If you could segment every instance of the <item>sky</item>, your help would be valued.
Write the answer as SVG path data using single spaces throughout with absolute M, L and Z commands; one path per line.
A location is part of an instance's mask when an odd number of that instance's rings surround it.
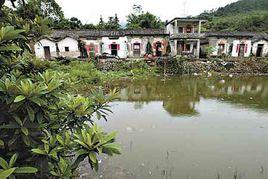
M 66 18 L 76 17 L 80 19 L 84 23 L 98 23 L 101 15 L 102 15 L 103 19 L 107 21 L 108 17 L 113 16 L 116 12 L 122 25 L 126 23 L 126 16 L 132 12 L 132 8 L 134 4 L 141 5 L 144 12 L 148 11 L 160 17 L 163 21 L 172 19 L 175 17 L 192 16 L 197 15 L 201 13 L 205 10 L 209 10 L 220 7 L 224 6 L 238 0 L 93 0 L 55 0 L 62 8 L 64 12 Z

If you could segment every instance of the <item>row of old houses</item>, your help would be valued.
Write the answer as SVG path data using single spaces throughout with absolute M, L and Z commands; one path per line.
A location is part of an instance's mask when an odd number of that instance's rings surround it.
M 152 55 L 159 56 L 164 55 L 166 47 L 168 43 L 168 37 L 164 30 L 160 29 L 139 29 L 137 30 L 87 30 L 71 31 L 67 30 L 55 31 L 53 33 L 49 38 L 45 38 L 41 40 L 35 44 L 35 52 L 38 57 L 48 59 L 55 57 L 60 56 L 75 58 L 81 56 L 79 45 L 83 44 L 89 56 L 91 54 L 95 55 L 108 54 L 121 58 L 136 57 L 141 57 L 147 54 L 148 45 L 150 46 Z
M 202 32 L 202 24 L 206 21 L 192 18 L 175 18 L 166 23 L 166 29 L 147 29 L 125 30 L 78 30 L 74 31 L 68 30 L 60 30 L 54 31 L 52 35 L 39 41 L 35 45 L 35 52 L 38 57 L 48 59 L 60 56 L 66 57 L 77 58 L 81 56 L 81 45 L 86 49 L 86 53 L 91 56 L 106 54 L 109 54 L 120 58 L 143 57 L 149 54 L 153 56 L 174 55 L 183 55 L 198 58 L 203 56 L 209 51 L 206 49 L 210 48 L 209 55 L 214 56 L 247 57 L 253 56 L 260 57 L 268 57 L 268 35 L 264 33 L 234 32 Z

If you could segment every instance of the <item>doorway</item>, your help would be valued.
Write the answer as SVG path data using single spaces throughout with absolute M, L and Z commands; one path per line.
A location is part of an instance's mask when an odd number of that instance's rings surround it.
M 218 44 L 218 54 L 219 56 L 223 54 L 225 50 L 225 44 Z
M 111 55 L 118 56 L 118 47 L 117 49 L 118 45 L 119 44 L 111 44 Z
M 264 44 L 258 44 L 257 48 L 256 57 L 261 57 L 262 55 Z
M 161 50 L 162 46 L 161 42 L 157 42 L 156 45 L 156 56 L 158 57 L 162 56 L 162 51 Z
M 245 44 L 240 44 L 239 47 L 238 56 L 240 57 L 244 57 L 245 53 Z
M 51 59 L 50 47 L 48 46 L 44 46 L 44 53 L 45 59 Z
M 133 53 L 134 57 L 140 57 L 141 51 L 140 47 L 140 43 L 134 43 L 133 46 Z

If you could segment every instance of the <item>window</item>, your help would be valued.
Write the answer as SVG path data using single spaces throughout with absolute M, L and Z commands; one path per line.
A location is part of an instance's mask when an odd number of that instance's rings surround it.
M 190 44 L 186 44 L 185 47 L 185 51 L 190 51 L 191 49 L 191 45 Z
M 135 43 L 134 46 L 134 50 L 140 50 L 140 44 L 139 43 Z
M 187 26 L 186 29 L 186 33 L 192 33 L 192 27 L 191 26 Z
M 65 47 L 65 52 L 69 52 L 69 50 L 70 52 L 69 47 Z
M 183 27 L 179 27 L 179 33 L 183 33 Z

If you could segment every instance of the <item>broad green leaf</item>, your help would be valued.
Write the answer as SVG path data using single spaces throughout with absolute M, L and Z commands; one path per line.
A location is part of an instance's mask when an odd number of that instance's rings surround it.
M 117 132 L 113 132 L 111 133 L 105 137 L 104 143 L 108 142 L 115 138 L 117 134 Z
M 21 51 L 22 49 L 16 45 L 14 44 L 10 44 L 12 45 L 0 46 L 0 52 L 3 51 L 1 52 L 14 51 Z
M 35 113 L 33 109 L 31 108 L 33 107 L 28 106 L 26 107 L 29 117 L 30 121 L 33 122 L 34 122 L 35 117 Z
M 14 173 L 19 174 L 24 174 L 37 173 L 38 171 L 38 169 L 33 167 L 18 167 L 20 168 L 16 168 L 14 172 Z
M 22 136 L 23 141 L 28 147 L 30 145 L 30 141 L 29 137 L 24 135 L 25 136 Z
M 103 153 L 107 153 L 109 155 L 118 154 L 122 153 L 121 152 L 120 153 L 121 149 L 119 145 L 113 143 L 110 143 L 102 145 L 103 149 Z
M 51 174 L 54 176 L 60 177 L 58 176 L 61 176 L 54 171 L 50 171 L 50 175 Z
M 27 128 L 23 127 L 22 126 L 21 130 L 24 134 L 24 135 L 28 136 L 29 132 Z
M 9 162 L 9 168 L 12 168 L 17 160 L 18 156 L 18 155 L 16 152 L 11 158 Z
M 14 103 L 16 103 L 24 100 L 25 98 L 25 96 L 21 95 L 20 95 L 16 97 L 14 101 Z
M 79 144 L 88 149 L 89 149 L 89 146 L 88 146 L 83 142 L 79 140 L 75 140 L 73 141 Z
M 31 151 L 36 154 L 46 155 L 47 153 L 44 151 L 40 149 L 32 149 Z
M 81 149 L 76 152 L 76 154 L 79 155 L 77 156 L 86 154 L 90 151 L 84 149 Z
M 0 166 L 4 169 L 8 169 L 9 167 L 7 162 L 1 157 L 0 158 Z
M 2 179 L 6 179 L 7 178 L 14 172 L 15 168 L 9 168 L 11 169 L 4 170 L 0 172 L 0 178 Z
M 0 147 L 3 147 L 4 145 L 4 141 L 0 139 Z
M 90 152 L 89 155 L 90 160 L 94 163 L 98 162 L 97 161 L 97 157 L 95 152 Z

